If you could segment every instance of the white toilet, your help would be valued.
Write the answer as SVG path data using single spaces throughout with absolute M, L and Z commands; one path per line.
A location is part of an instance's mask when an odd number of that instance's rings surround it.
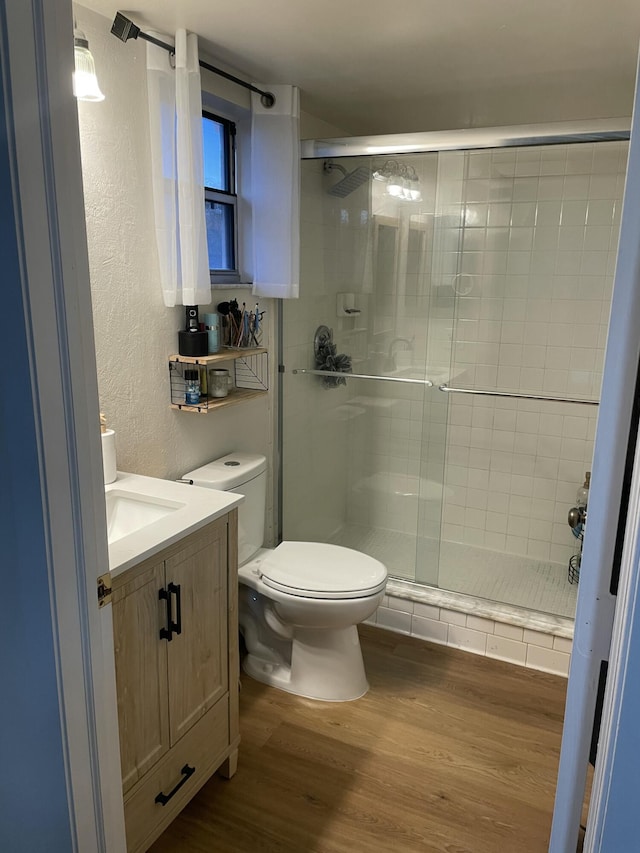
M 387 570 L 379 561 L 357 551 L 339 546 L 309 542 L 283 542 L 273 550 L 263 548 L 266 492 L 266 460 L 264 456 L 242 453 L 232 453 L 184 475 L 196 485 L 244 494 L 246 500 L 239 508 L 239 622 L 248 653 L 243 662 L 245 672 L 260 681 L 301 696 L 329 701 L 354 700 L 365 694 L 368 689 L 356 625 L 371 616 L 381 602 L 385 592 Z

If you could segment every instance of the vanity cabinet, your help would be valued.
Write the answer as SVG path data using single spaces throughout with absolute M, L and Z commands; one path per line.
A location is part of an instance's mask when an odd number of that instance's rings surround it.
M 119 730 L 128 853 L 145 851 L 216 769 L 229 778 L 236 770 L 238 739 L 237 510 L 233 511 L 113 579 L 113 619 Z

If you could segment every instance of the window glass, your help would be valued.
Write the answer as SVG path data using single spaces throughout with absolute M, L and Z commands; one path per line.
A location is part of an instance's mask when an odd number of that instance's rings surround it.
M 204 165 L 204 186 L 205 217 L 211 282 L 227 283 L 236 282 L 240 279 L 237 264 L 237 201 L 235 177 L 235 125 L 229 120 L 204 112 L 202 121 Z
M 205 211 L 208 249 L 210 270 L 234 270 L 235 266 L 233 230 L 234 218 L 234 206 L 209 199 L 205 199 Z
M 223 123 L 205 116 L 203 120 L 204 181 L 205 187 L 227 192 L 231 189 L 229 185 L 229 170 L 227 162 L 227 153 L 228 147 L 227 143 L 228 129 Z

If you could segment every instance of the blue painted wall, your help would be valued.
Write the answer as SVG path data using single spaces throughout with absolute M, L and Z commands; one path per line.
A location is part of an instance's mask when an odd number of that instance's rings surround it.
M 67 853 L 73 849 L 63 756 L 63 745 L 54 649 L 53 626 L 47 569 L 45 533 L 33 403 L 19 265 L 19 237 L 16 233 L 10 176 L 6 106 L 0 85 L 0 257 L 2 261 L 2 345 L 4 356 L 0 371 L 0 630 L 0 848 L 8 853 Z
M 640 830 L 638 826 L 639 797 L 638 784 L 640 777 L 640 608 L 635 607 L 633 614 L 633 626 L 630 639 L 628 663 L 615 746 L 609 759 L 610 765 L 609 793 L 607 806 L 596 849 L 602 853 L 634 853 L 640 849 Z

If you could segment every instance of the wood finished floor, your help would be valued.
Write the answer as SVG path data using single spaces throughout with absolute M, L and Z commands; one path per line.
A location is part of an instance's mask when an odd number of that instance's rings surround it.
M 154 853 L 376 853 L 382 851 L 468 853 L 543 853 L 547 851 L 559 754 L 566 685 L 565 679 L 361 625 L 362 646 L 371 689 L 365 698 L 351 703 L 316 703 L 262 685 L 243 675 L 241 699 L 241 746 L 238 772 L 231 781 L 213 777 L 150 850 Z

